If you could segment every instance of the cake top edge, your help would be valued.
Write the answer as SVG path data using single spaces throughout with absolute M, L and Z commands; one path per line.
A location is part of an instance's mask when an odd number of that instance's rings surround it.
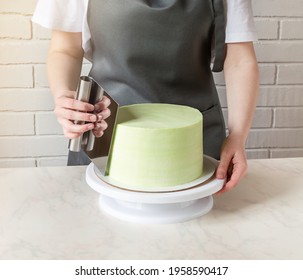
M 203 118 L 202 113 L 198 110 L 194 108 L 184 105 L 180 105 L 163 103 L 142 103 L 138 104 L 126 105 L 119 108 L 117 121 L 117 125 L 138 128 L 153 129 L 163 129 L 178 128 L 190 126 L 202 122 Z

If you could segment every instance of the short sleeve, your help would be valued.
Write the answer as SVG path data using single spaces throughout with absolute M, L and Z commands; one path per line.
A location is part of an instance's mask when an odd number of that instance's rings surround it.
M 38 0 L 34 14 L 32 18 L 32 21 L 46 28 L 59 30 L 69 32 L 82 32 L 84 16 L 86 11 L 85 2 L 84 0 Z
M 257 40 L 257 35 L 255 27 L 254 22 L 252 7 L 251 0 L 225 0 L 226 10 L 226 43 L 244 42 L 255 41 Z

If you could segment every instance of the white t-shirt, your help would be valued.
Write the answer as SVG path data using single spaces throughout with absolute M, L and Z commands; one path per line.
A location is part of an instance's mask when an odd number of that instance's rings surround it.
M 32 21 L 44 27 L 51 29 L 55 29 L 68 32 L 82 32 L 82 46 L 86 57 L 90 60 L 90 50 L 91 52 L 90 39 L 91 36 L 87 20 L 87 9 L 89 0 L 38 0 L 38 2 L 33 16 Z M 255 41 L 257 38 L 253 17 L 251 0 L 224 0 L 226 11 L 226 43 Z

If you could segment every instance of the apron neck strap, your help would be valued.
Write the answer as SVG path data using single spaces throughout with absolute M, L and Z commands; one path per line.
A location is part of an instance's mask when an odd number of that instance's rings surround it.
M 215 17 L 214 21 L 214 60 L 212 70 L 214 72 L 219 72 L 223 70 L 224 63 L 226 54 L 225 35 L 225 16 L 224 9 L 223 0 L 212 0 Z

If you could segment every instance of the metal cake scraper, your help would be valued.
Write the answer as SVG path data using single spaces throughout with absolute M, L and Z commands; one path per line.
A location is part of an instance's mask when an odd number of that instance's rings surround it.
M 81 76 L 79 82 L 76 99 L 81 101 L 88 102 L 91 104 L 95 104 L 105 96 L 109 98 L 111 102 L 109 107 L 111 114 L 106 120 L 108 127 L 100 138 L 95 137 L 92 131 L 88 131 L 78 138 L 72 139 L 69 142 L 69 150 L 74 152 L 78 152 L 82 149 L 87 155 L 94 164 L 96 168 L 100 171 L 102 175 L 107 176 L 108 174 L 108 161 L 114 132 L 119 105 L 92 77 L 86 76 Z M 82 124 L 85 122 L 77 121 L 76 124 Z

